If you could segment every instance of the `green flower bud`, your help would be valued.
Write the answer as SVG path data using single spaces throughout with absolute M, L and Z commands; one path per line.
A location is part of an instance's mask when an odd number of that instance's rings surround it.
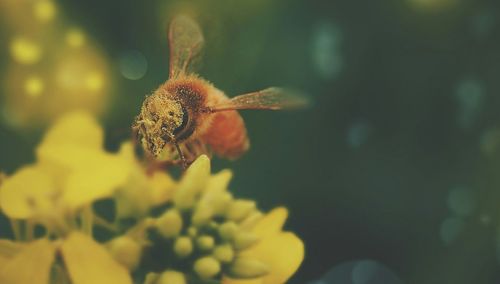
M 192 219 L 192 224 L 196 226 L 207 224 L 211 219 L 213 215 L 213 210 L 210 205 L 206 204 L 199 204 L 196 208 L 193 214 Z
M 229 221 L 220 225 L 218 230 L 219 232 L 220 237 L 225 240 L 232 240 L 237 232 L 239 231 L 238 226 L 233 222 Z
M 230 267 L 228 273 L 231 277 L 244 279 L 260 277 L 265 275 L 270 271 L 267 265 L 257 260 L 244 258 L 237 258 Z
M 256 206 L 255 201 L 249 200 L 234 200 L 229 206 L 226 213 L 226 217 L 229 219 L 237 222 L 242 220 L 247 217 L 250 213 L 256 209 Z
M 212 249 L 214 247 L 215 241 L 213 237 L 209 236 L 201 236 L 196 239 L 197 244 L 198 248 L 203 251 L 207 251 Z
M 156 282 L 156 284 L 186 284 L 187 282 L 183 273 L 171 270 L 167 270 L 161 274 Z
M 133 270 L 138 266 L 142 253 L 142 248 L 139 243 L 138 243 L 129 236 L 121 236 L 111 240 L 108 244 L 108 246 L 110 253 L 115 259 L 118 262 L 128 269 Z
M 226 214 L 226 212 L 233 199 L 232 194 L 228 192 L 222 192 L 215 197 L 212 204 L 214 212 L 217 215 L 222 215 Z
M 223 263 L 228 263 L 232 261 L 234 257 L 234 251 L 231 245 L 227 244 L 222 245 L 216 246 L 213 252 L 213 256 L 218 260 Z
M 241 228 L 249 230 L 255 226 L 255 225 L 264 215 L 262 212 L 258 211 L 254 211 L 248 215 L 245 219 L 240 222 L 240 226 Z
M 207 184 L 206 189 L 207 192 L 217 192 L 217 193 L 221 192 L 226 191 L 229 183 L 232 177 L 232 173 L 229 169 L 225 169 L 211 176 Z
M 177 209 L 170 209 L 160 216 L 156 221 L 156 227 L 160 234 L 166 238 L 172 238 L 177 236 L 181 232 L 183 224 L 182 217 L 180 213 Z
M 159 277 L 159 275 L 158 273 L 150 272 L 148 273 L 147 273 L 143 284 L 156 284 Z
M 194 238 L 197 234 L 198 233 L 198 229 L 195 227 L 192 226 L 187 229 L 187 233 L 190 237 Z
M 233 239 L 233 243 L 235 248 L 238 250 L 246 249 L 256 243 L 259 239 L 256 235 L 250 232 L 243 232 L 241 231 L 235 235 Z
M 175 240 L 174 247 L 174 252 L 181 258 L 189 256 L 192 253 L 193 249 L 193 245 L 191 239 L 188 237 L 180 237 Z
M 199 277 L 203 279 L 209 279 L 215 276 L 220 272 L 221 268 L 219 261 L 212 257 L 208 256 L 197 259 L 194 264 L 194 270 Z

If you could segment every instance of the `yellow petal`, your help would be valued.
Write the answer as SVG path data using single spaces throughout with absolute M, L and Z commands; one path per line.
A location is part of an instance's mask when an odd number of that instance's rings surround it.
M 19 284 L 33 283 L 34 284 L 45 284 L 49 283 L 50 270 L 55 256 L 55 248 L 47 239 L 43 239 L 34 242 L 28 245 L 19 253 L 13 258 L 7 262 L 4 266 L 0 267 L 0 283 Z
M 255 234 L 261 238 L 266 238 L 281 231 L 286 220 L 288 216 L 288 212 L 286 208 L 282 207 L 279 207 L 274 209 L 259 220 L 252 230 Z
M 119 155 L 125 163 L 129 164 L 131 168 L 131 172 L 124 186 L 119 189 L 115 196 L 117 209 L 117 216 L 121 217 L 140 216 L 148 212 L 151 206 L 159 205 L 172 198 L 175 183 L 171 177 L 164 172 L 157 171 L 151 176 L 147 175 L 144 168 L 136 159 L 133 149 L 133 145 L 129 142 L 124 142 L 120 148 Z
M 56 122 L 48 131 L 45 135 L 40 146 L 44 147 L 50 145 L 72 144 L 96 149 L 100 149 L 103 144 L 103 131 L 102 129 L 94 117 L 90 113 L 83 111 L 73 111 L 59 118 Z
M 127 270 L 122 265 L 118 264 L 106 250 L 105 248 L 84 234 L 77 232 L 73 232 L 63 243 L 61 247 L 62 255 L 73 284 L 107 284 L 111 283 L 124 284 L 132 284 L 132 280 Z
M 71 208 L 77 208 L 84 205 L 89 204 L 96 200 L 111 196 L 118 187 L 124 184 L 130 172 L 130 165 L 123 163 L 122 159 L 108 155 L 102 155 L 101 159 L 95 163 L 93 168 L 89 168 L 76 171 L 69 175 L 64 188 L 63 197 L 64 203 Z
M 304 257 L 304 247 L 303 243 L 295 234 L 288 232 L 282 232 L 262 240 L 250 248 L 241 252 L 239 257 L 254 259 L 261 261 L 269 266 L 271 272 L 263 278 L 262 284 L 273 284 L 284 283 L 293 275 L 300 265 Z
M 17 254 L 19 252 L 25 247 L 25 243 L 16 242 L 6 239 L 0 239 L 0 257 L 11 258 Z
M 111 155 L 99 149 L 95 149 L 87 147 L 82 147 L 75 144 L 60 144 L 58 145 L 42 145 L 37 148 L 37 156 L 39 161 L 55 167 L 61 167 L 68 170 L 77 170 L 97 167 L 104 160 Z
M 22 219 L 31 217 L 35 214 L 37 210 L 45 209 L 52 204 L 51 199 L 55 191 L 54 183 L 48 175 L 41 171 L 35 166 L 26 166 L 17 171 L 14 175 L 5 179 L 0 188 L 0 205 L 5 214 L 12 218 Z

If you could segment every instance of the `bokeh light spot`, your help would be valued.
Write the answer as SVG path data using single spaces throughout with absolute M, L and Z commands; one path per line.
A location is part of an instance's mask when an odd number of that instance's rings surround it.
M 336 77 L 341 72 L 343 62 L 340 49 L 342 41 L 342 35 L 339 28 L 331 23 L 327 22 L 324 22 L 317 25 L 313 33 L 312 45 L 311 52 L 313 65 L 320 76 L 326 79 L 330 79 Z
M 85 80 L 85 84 L 89 90 L 93 91 L 97 91 L 101 90 L 104 84 L 103 76 L 98 72 L 94 71 L 95 72 L 91 72 L 86 76 Z
M 147 71 L 148 65 L 147 61 L 144 55 L 140 52 L 136 50 L 131 50 L 126 52 L 125 52 L 120 56 L 119 61 L 119 66 L 120 72 L 122 76 L 130 80 L 136 80 L 140 79 L 145 75 Z
M 377 269 L 377 265 L 374 261 L 368 260 L 362 260 L 364 261 L 359 261 L 354 267 L 352 271 L 352 280 L 354 284 L 365 284 L 369 283 L 370 279 L 372 279 L 376 273 Z
M 51 20 L 55 17 L 56 12 L 56 8 L 55 4 L 51 1 L 45 0 L 38 0 L 34 5 L 34 14 L 37 19 L 43 22 L 47 22 Z
M 483 38 L 489 35 L 494 27 L 496 22 L 495 15 L 492 11 L 484 11 L 480 13 L 473 17 L 472 21 L 472 30 L 474 34 L 475 35 L 479 38 Z
M 358 148 L 364 144 L 367 140 L 372 132 L 372 127 L 368 124 L 364 122 L 358 122 L 354 124 L 348 129 L 347 138 L 347 142 L 351 148 Z
M 19 63 L 24 64 L 33 64 L 39 61 L 41 57 L 42 53 L 41 47 L 35 42 L 29 39 L 22 37 L 17 37 L 11 41 L 10 46 L 10 52 L 13 59 Z
M 32 76 L 28 78 L 27 78 L 24 84 L 24 89 L 27 95 L 31 97 L 36 97 L 40 96 L 44 89 L 44 83 L 42 79 L 40 77 L 36 76 Z
M 491 156 L 498 150 L 500 143 L 500 129 L 494 128 L 492 129 L 487 130 L 481 135 L 480 142 L 480 146 L 481 152 L 487 156 Z
M 465 129 L 469 129 L 474 125 L 481 110 L 482 110 L 485 94 L 482 84 L 477 81 L 472 79 L 468 79 L 463 81 L 458 84 L 456 92 L 456 98 L 458 105 L 458 116 L 457 118 L 459 126 Z
M 449 208 L 452 212 L 458 216 L 463 217 L 470 216 L 475 208 L 475 202 L 474 197 L 472 193 L 469 189 L 463 187 L 459 187 L 453 189 L 449 192 L 447 200 L 447 204 Z
M 75 48 L 83 46 L 85 43 L 86 38 L 84 33 L 81 30 L 74 28 L 68 31 L 65 38 L 66 42 L 70 47 L 74 47 Z
M 454 241 L 456 240 L 458 236 L 462 231 L 464 226 L 464 222 L 459 218 L 453 217 L 451 217 L 446 219 L 441 223 L 440 230 L 440 237 L 443 242 L 447 245 L 449 245 Z
M 490 216 L 486 214 L 483 214 L 481 215 L 479 220 L 481 224 L 486 225 L 484 226 L 490 225 L 491 221 L 491 217 Z
M 363 260 L 345 262 L 335 266 L 319 279 L 310 283 L 311 284 L 401 284 L 402 282 L 398 276 L 390 269 L 382 263 L 368 259 Z

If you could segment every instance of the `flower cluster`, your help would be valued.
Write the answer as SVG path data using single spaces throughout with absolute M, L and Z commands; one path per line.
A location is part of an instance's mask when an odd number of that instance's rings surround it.
M 47 133 L 36 150 L 36 162 L 23 167 L 2 179 L 0 187 L 0 209 L 10 219 L 15 240 L 0 239 L 0 283 L 141 283 L 154 284 L 213 283 L 266 284 L 285 283 L 302 262 L 304 251 L 302 242 L 294 233 L 282 231 L 288 210 L 281 207 L 265 213 L 258 209 L 254 200 L 234 198 L 227 188 L 232 175 L 228 169 L 211 175 L 209 158 L 201 155 L 183 174 L 180 180 L 176 181 L 164 171 L 150 171 L 135 157 L 133 144 L 125 142 L 116 154 L 103 149 L 103 131 L 92 116 L 85 112 L 73 112 L 59 119 Z M 111 216 L 99 215 L 95 205 L 100 201 L 114 204 Z M 94 232 L 98 227 L 106 231 L 105 238 L 97 238 Z

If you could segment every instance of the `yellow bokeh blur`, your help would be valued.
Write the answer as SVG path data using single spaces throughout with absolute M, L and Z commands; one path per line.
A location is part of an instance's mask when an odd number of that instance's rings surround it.
M 36 97 L 40 96 L 44 89 L 44 83 L 42 79 L 40 77 L 36 76 L 31 76 L 26 79 L 24 86 L 25 91 L 27 95 L 32 97 Z
M 66 33 L 66 43 L 71 47 L 80 47 L 84 45 L 85 43 L 85 37 L 84 33 L 80 30 L 75 28 L 73 28 Z
M 73 25 L 58 8 L 54 0 L 36 0 L 32 1 L 0 1 L 0 16 L 6 24 L 5 30 L 8 40 L 9 57 L 6 63 L 0 88 L 2 88 L 2 111 L 5 121 L 13 127 L 25 129 L 37 128 L 47 124 L 64 113 L 76 109 L 83 109 L 98 115 L 103 113 L 107 106 L 110 98 L 110 64 L 109 60 L 86 33 L 83 28 Z
M 35 17 L 39 20 L 43 22 L 47 22 L 51 20 L 55 17 L 56 13 L 56 7 L 52 1 L 46 0 L 38 0 L 33 6 L 33 10 Z
M 42 55 L 42 50 L 38 43 L 30 39 L 23 37 L 16 37 L 11 41 L 10 46 L 10 51 L 11 55 L 15 61 L 21 64 L 32 64 L 37 63 L 40 59 Z

